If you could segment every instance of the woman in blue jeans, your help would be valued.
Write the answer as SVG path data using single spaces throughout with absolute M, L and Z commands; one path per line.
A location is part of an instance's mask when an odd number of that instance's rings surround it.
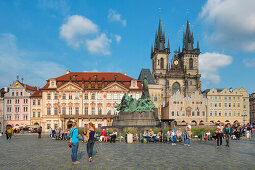
M 76 124 L 75 122 L 71 125 L 70 138 L 71 136 L 70 140 L 72 148 L 72 153 L 71 155 L 72 163 L 76 164 L 80 163 L 77 158 L 77 154 L 79 145 L 79 140 L 78 129 L 76 128 Z
M 93 123 L 89 123 L 89 130 L 87 132 L 88 140 L 87 147 L 87 151 L 90 163 L 91 161 L 92 163 L 93 150 L 94 142 L 96 137 L 95 128 L 94 124 Z

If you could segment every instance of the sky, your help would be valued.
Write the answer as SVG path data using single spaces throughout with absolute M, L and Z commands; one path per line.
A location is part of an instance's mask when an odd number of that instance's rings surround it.
M 0 87 L 9 86 L 16 78 L 17 74 L 24 79 L 24 83 L 35 86 L 41 87 L 45 84 L 47 79 L 54 78 L 65 74 L 67 69 L 73 72 L 127 72 L 127 75 L 137 79 L 142 68 L 151 68 L 152 62 L 150 58 L 151 47 L 154 43 L 155 33 L 158 27 L 160 17 L 166 33 L 166 37 L 170 42 L 170 50 L 169 61 L 173 56 L 174 52 L 180 45 L 182 48 L 182 38 L 188 18 L 193 32 L 196 46 L 198 39 L 200 44 L 201 53 L 199 57 L 199 71 L 202 76 L 202 90 L 209 88 L 244 88 L 250 93 L 255 92 L 255 81 L 254 77 L 255 71 L 255 19 L 254 0 L 170 0 L 124 0 L 120 1 L 114 0 L 97 0 L 93 1 L 87 0 L 20 0 L 12 1 L 0 0 Z

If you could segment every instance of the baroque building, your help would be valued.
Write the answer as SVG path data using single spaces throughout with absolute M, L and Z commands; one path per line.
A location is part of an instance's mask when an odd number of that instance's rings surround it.
M 30 97 L 36 90 L 37 92 L 37 87 L 33 87 L 23 83 L 19 81 L 19 79 L 17 75 L 17 80 L 9 87 L 8 92 L 5 93 L 4 98 L 4 128 L 6 125 L 17 126 L 23 126 L 30 125 L 31 109 L 30 101 Z
M 42 93 L 42 111 L 41 118 L 36 123 L 40 122 L 44 132 L 47 132 L 49 128 L 55 129 L 60 127 L 65 130 L 69 121 L 76 121 L 79 128 L 87 128 L 89 121 L 95 124 L 96 128 L 100 128 L 103 126 L 111 126 L 113 117 L 117 114 L 117 110 L 113 107 L 121 102 L 122 97 L 125 93 L 137 99 L 141 98 L 142 90 L 142 86 L 141 82 L 126 75 L 119 73 L 97 72 L 73 72 L 67 71 L 66 74 L 56 78 L 49 79 L 44 87 L 40 89 Z
M 183 35 L 183 46 L 181 51 L 179 47 L 179 50 L 174 55 L 170 62 L 169 61 L 170 48 L 169 39 L 168 42 L 167 47 L 165 47 L 165 33 L 162 29 L 161 20 L 159 20 L 158 32 L 155 33 L 155 38 L 154 47 L 151 48 L 152 70 L 152 74 L 154 79 L 156 83 L 162 86 L 162 94 L 165 101 L 167 102 L 170 96 L 174 94 L 179 91 L 186 96 L 190 96 L 193 92 L 197 91 L 201 91 L 201 84 L 198 63 L 198 58 L 200 53 L 199 42 L 197 42 L 197 48 L 194 48 L 194 40 L 193 33 L 191 33 L 189 21 L 187 21 L 186 31 Z
M 212 88 L 213 89 L 208 89 L 203 92 L 203 93 L 207 98 L 208 102 L 207 113 L 207 118 L 208 122 L 219 123 L 217 122 L 230 123 L 238 122 L 241 123 L 250 123 L 250 111 L 249 106 L 250 108 L 249 101 L 249 96 L 246 90 L 242 88 L 233 90 L 232 88 L 228 89 L 226 88 L 222 89 L 218 89 Z

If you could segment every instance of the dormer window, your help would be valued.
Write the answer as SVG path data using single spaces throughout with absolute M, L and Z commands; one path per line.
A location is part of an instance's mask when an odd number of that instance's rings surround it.
M 54 86 L 54 82 L 51 82 L 51 86 Z
M 73 75 L 73 78 L 76 78 L 77 76 L 78 75 Z
M 136 83 L 134 81 L 133 84 L 134 88 L 136 85 Z

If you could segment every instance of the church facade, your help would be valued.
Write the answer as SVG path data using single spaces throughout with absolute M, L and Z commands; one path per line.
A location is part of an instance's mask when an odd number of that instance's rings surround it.
M 154 47 L 151 48 L 152 70 L 152 74 L 156 84 L 160 84 L 163 88 L 162 93 L 163 101 L 168 102 L 170 97 L 178 91 L 185 96 L 190 96 L 193 92 L 197 91 L 201 92 L 201 83 L 200 79 L 201 75 L 199 72 L 198 58 L 200 53 L 199 42 L 197 42 L 197 46 L 198 47 L 194 48 L 194 41 L 193 32 L 191 34 L 189 20 L 187 23 L 186 31 L 183 35 L 183 44 L 182 51 L 179 46 L 178 53 L 177 51 L 169 62 L 170 47 L 169 40 L 168 41 L 167 47 L 165 47 L 165 33 L 162 29 L 161 20 L 159 20 L 159 25 L 158 32 L 155 33 L 155 40 Z

